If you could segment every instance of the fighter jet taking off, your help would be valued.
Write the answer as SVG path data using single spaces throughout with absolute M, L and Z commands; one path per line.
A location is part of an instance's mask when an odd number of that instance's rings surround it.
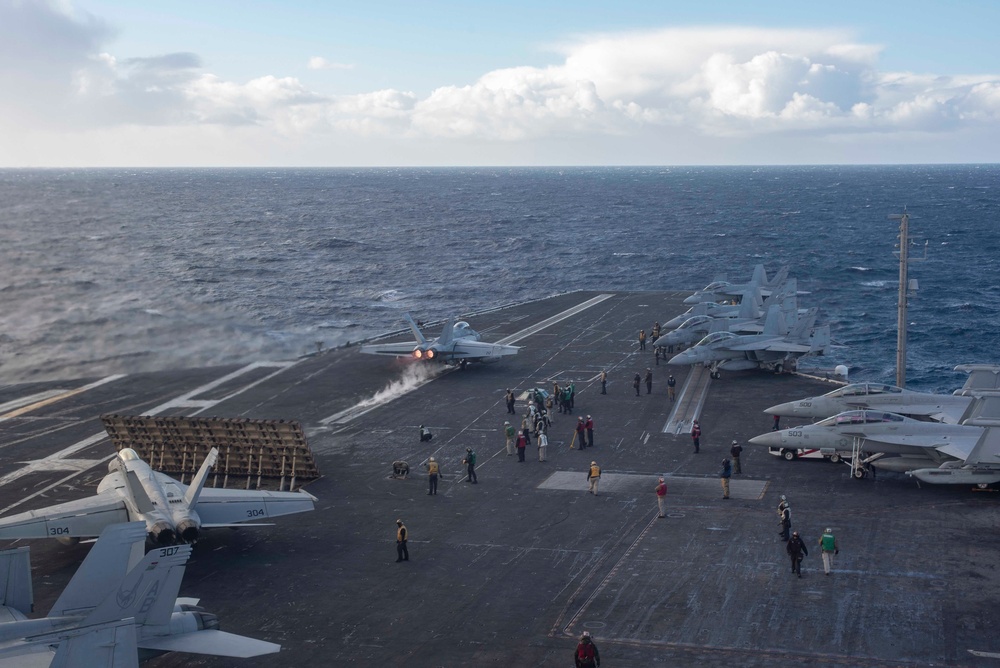
M 364 345 L 360 348 L 361 353 L 402 357 L 408 356 L 418 360 L 433 361 L 464 365 L 467 361 L 490 362 L 497 361 L 504 356 L 517 354 L 519 347 L 497 343 L 481 342 L 479 333 L 472 329 L 467 322 L 461 321 L 453 324 L 452 317 L 447 320 L 440 336 L 434 339 L 427 339 L 407 312 L 404 316 L 417 340 L 408 342 Z
M 145 522 L 150 541 L 166 546 L 178 541 L 195 542 L 201 529 L 260 525 L 241 523 L 313 510 L 316 497 L 303 491 L 283 492 L 205 487 L 205 483 L 218 455 L 218 449 L 212 448 L 190 485 L 185 485 L 162 473 L 156 472 L 129 447 L 121 450 L 109 464 L 109 473 L 98 486 L 96 496 L 47 507 L 0 519 L 0 539 L 53 538 L 70 541 L 97 536 L 109 524 L 140 520 Z

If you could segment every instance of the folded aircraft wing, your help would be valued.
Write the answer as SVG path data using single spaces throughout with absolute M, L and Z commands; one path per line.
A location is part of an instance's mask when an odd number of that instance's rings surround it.
M 949 454 L 944 448 L 950 448 L 957 452 L 970 452 L 979 439 L 979 434 L 967 435 L 923 435 L 916 433 L 908 434 L 880 434 L 872 436 L 865 436 L 866 440 L 872 443 L 882 443 L 920 448 L 934 448 L 944 453 Z
M 281 645 L 217 630 L 202 630 L 184 634 L 143 638 L 138 644 L 140 648 L 165 652 L 181 652 L 241 658 L 247 658 L 279 652 Z
M 304 491 L 284 492 L 205 488 L 201 493 L 195 508 L 201 519 L 203 528 L 215 528 L 313 510 L 316 497 Z
M 408 342 L 364 345 L 360 348 L 360 352 L 368 354 L 400 356 L 409 356 L 420 344 L 415 341 Z
M 112 524 L 128 522 L 129 516 L 123 499 L 117 493 L 102 493 L 94 496 L 2 518 L 0 518 L 0 539 L 11 539 L 92 537 L 99 536 L 104 527 Z

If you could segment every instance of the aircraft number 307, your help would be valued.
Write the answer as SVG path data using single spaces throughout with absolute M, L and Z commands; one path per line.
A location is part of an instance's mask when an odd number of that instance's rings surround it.
M 71 531 L 66 527 L 49 527 L 49 535 L 51 536 L 68 535 Z
M 159 548 L 159 557 L 162 558 L 176 554 L 180 548 L 177 546 L 171 546 L 173 547 Z
M 262 509 L 248 509 L 247 512 L 247 517 L 261 517 L 265 516 L 265 511 Z

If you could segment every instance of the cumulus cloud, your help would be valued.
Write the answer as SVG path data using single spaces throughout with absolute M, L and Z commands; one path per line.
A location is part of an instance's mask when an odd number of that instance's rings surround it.
M 583 36 L 555 47 L 560 62 L 543 68 L 521 64 L 484 73 L 473 82 L 444 82 L 425 96 L 393 88 L 335 96 L 308 89 L 299 79 L 265 73 L 247 82 L 228 81 L 206 71 L 197 53 L 173 53 L 141 58 L 110 54 L 105 47 L 114 34 L 108 24 L 90 15 L 69 11 L 62 2 L 0 2 L 0 82 L 6 94 L 0 97 L 0 121 L 32 121 L 80 127 L 139 126 L 251 127 L 304 144 L 316 136 L 507 143 L 552 139 L 637 136 L 660 131 L 714 138 L 808 133 L 820 138 L 898 130 L 932 133 L 996 122 L 1000 116 L 1000 77 L 879 71 L 880 45 L 857 43 L 849 33 L 835 30 L 775 30 L 733 27 L 689 27 Z M 307 62 L 310 70 L 343 69 L 354 67 L 314 56 Z
M 307 64 L 308 69 L 315 70 L 346 70 L 353 69 L 355 65 L 329 61 L 325 58 L 318 56 L 312 56 L 309 60 Z

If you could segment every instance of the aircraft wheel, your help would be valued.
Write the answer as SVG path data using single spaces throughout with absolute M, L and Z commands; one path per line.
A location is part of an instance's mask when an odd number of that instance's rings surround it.
M 864 478 L 866 475 L 866 471 L 862 468 L 856 468 L 853 472 L 854 478 L 859 480 Z
M 839 454 L 835 453 L 829 457 L 829 461 L 833 463 L 837 463 L 840 462 L 841 458 L 840 458 Z
M 793 450 L 787 449 L 782 451 L 782 457 L 787 461 L 793 461 L 796 457 L 796 452 Z
M 775 365 L 775 374 L 781 374 L 783 371 L 783 365 L 779 363 Z
M 989 488 L 989 483 L 977 483 L 976 485 L 978 489 L 985 489 Z

